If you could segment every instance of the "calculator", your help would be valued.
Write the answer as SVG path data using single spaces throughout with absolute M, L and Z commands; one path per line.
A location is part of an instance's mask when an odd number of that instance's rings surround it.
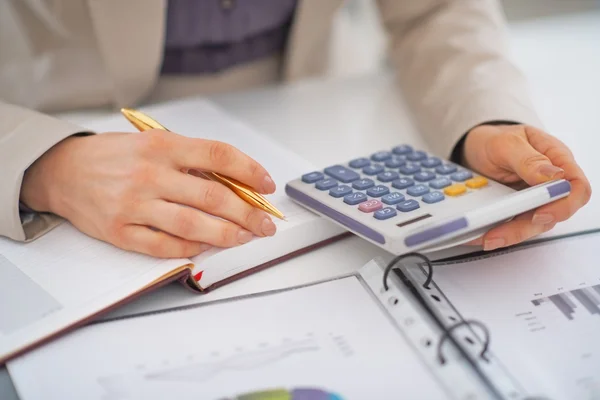
M 402 254 L 413 251 L 434 251 L 457 245 L 476 238 L 494 226 L 510 219 L 519 214 L 567 196 L 571 189 L 570 183 L 562 179 L 549 182 L 518 191 L 456 164 L 403 144 L 316 171 L 309 172 L 286 184 L 286 193 L 294 201 L 314 212 L 329 219 L 348 230 L 394 254 Z

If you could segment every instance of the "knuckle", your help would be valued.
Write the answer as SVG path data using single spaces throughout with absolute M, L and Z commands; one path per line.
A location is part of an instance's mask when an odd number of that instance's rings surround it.
M 157 129 L 153 129 L 136 136 L 137 142 L 137 149 L 139 155 L 145 158 L 153 158 L 158 154 L 165 151 L 168 147 L 169 137 L 168 133 Z
M 174 233 L 178 236 L 184 238 L 188 238 L 193 236 L 196 231 L 196 227 L 195 220 L 196 215 L 194 213 L 191 209 L 185 207 L 181 207 L 177 212 L 174 217 L 173 221 L 173 225 Z
M 213 141 L 209 143 L 208 156 L 209 154 L 209 161 L 214 165 L 218 167 L 226 166 L 233 162 L 234 150 L 232 146 L 222 142 L 217 141 Z
M 262 213 L 263 212 L 255 208 L 252 208 L 244 212 L 244 215 L 242 221 L 243 226 L 247 228 L 253 227 L 254 224 L 255 226 L 255 221 L 257 221 L 258 223 L 259 217 Z
M 226 199 L 226 191 L 224 187 L 220 184 L 215 182 L 207 182 L 206 188 L 203 194 L 202 203 L 207 211 L 213 211 L 219 209 L 224 203 Z
M 535 166 L 537 164 L 548 161 L 547 157 L 539 153 L 533 153 L 535 154 L 531 154 L 524 157 L 521 162 L 523 167 L 528 168 Z
M 592 189 L 590 184 L 589 183 L 585 183 L 583 187 L 583 205 L 587 204 L 591 199 L 592 193 Z
M 236 244 L 237 242 L 237 235 L 238 229 L 233 226 L 233 225 L 228 224 L 224 226 L 223 226 L 221 230 L 220 237 L 220 243 L 224 246 L 232 246 Z
M 105 229 L 105 235 L 109 242 L 120 248 L 130 248 L 131 244 L 129 239 L 124 228 L 125 224 L 123 223 L 122 219 L 118 217 L 113 217 L 108 223 Z

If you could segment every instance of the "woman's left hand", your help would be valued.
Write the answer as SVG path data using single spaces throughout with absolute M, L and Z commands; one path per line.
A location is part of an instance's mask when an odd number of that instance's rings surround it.
M 468 133 L 464 143 L 462 164 L 467 167 L 495 180 L 512 186 L 526 184 L 530 186 L 561 178 L 567 179 L 571 184 L 571 192 L 569 196 L 518 216 L 506 223 L 492 229 L 471 244 L 482 244 L 486 251 L 515 244 L 545 232 L 553 228 L 556 223 L 567 219 L 588 202 L 591 196 L 591 186 L 584 173 L 575 161 L 571 151 L 561 141 L 539 129 L 523 125 L 482 125 L 473 129 Z

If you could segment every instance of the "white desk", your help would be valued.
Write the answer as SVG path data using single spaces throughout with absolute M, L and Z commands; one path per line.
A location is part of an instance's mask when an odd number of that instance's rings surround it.
M 230 112 L 281 143 L 291 148 L 319 167 L 332 162 L 331 148 L 336 148 L 335 159 L 347 159 L 404 141 L 424 147 L 405 112 L 391 75 L 385 72 L 341 81 L 311 81 L 288 87 L 275 87 L 238 94 L 215 96 L 214 101 Z M 513 27 L 515 56 L 530 79 L 535 101 L 548 130 L 562 139 L 570 146 L 595 188 L 600 187 L 600 164 L 596 159 L 600 143 L 600 19 L 600 13 L 518 24 Z M 159 302 L 187 301 L 196 302 L 273 289 L 319 280 L 354 270 L 381 252 L 378 248 L 357 238 L 350 238 L 341 242 L 299 257 L 227 286 L 205 296 L 192 297 L 180 287 L 174 285 L 142 299 L 116 312 L 117 314 L 152 307 Z M 554 234 L 576 229 L 600 227 L 600 203 L 594 196 L 592 202 L 572 219 L 555 227 Z M 0 399 L 17 398 L 3 368 L 0 372 Z M 89 114 L 71 115 L 72 120 L 84 120 Z

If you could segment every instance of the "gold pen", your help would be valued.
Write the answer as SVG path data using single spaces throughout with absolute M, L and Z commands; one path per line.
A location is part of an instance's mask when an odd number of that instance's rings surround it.
M 214 172 L 198 171 L 206 178 L 221 183 L 230 189 L 235 193 L 243 200 L 252 205 L 263 210 L 268 213 L 280 219 L 285 220 L 284 215 L 263 196 L 250 187 L 236 180 Z M 125 117 L 129 121 L 140 131 L 144 131 L 154 129 L 159 129 L 169 131 L 168 129 L 148 116 L 136 110 L 126 108 L 122 108 L 121 112 Z

